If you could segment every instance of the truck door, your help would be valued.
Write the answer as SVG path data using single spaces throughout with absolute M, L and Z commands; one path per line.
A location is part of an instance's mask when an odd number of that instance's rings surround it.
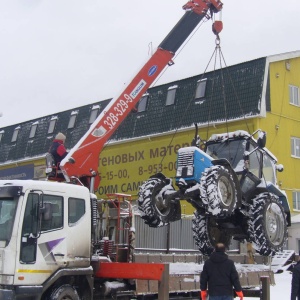
M 62 254 L 66 253 L 66 246 L 64 242 L 63 217 L 63 197 L 59 195 L 44 194 L 39 192 L 29 192 L 25 198 L 27 198 L 22 227 L 20 239 L 20 255 L 17 259 L 16 265 L 17 273 L 15 284 L 40 284 L 46 280 L 51 274 L 61 266 L 62 262 Z

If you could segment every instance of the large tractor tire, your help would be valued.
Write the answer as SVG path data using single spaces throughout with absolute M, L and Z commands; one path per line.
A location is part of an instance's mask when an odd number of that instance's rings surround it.
M 207 212 L 213 216 L 218 217 L 227 217 L 231 215 L 234 211 L 236 207 L 237 203 L 237 192 L 235 184 L 231 174 L 227 169 L 219 165 L 217 165 L 210 168 L 206 169 L 202 176 L 201 181 L 201 194 L 202 200 L 207 206 Z
M 212 216 L 206 215 L 198 211 L 194 211 L 194 217 L 192 221 L 192 225 L 193 235 L 195 242 L 196 246 L 198 247 L 200 252 L 204 255 L 210 255 L 214 249 L 217 243 L 223 243 L 228 249 L 231 242 L 231 235 L 225 229 L 221 229 L 217 226 L 215 218 Z
M 48 299 L 51 300 L 80 300 L 80 298 L 75 288 L 68 284 L 66 284 L 53 289 Z
M 168 194 L 169 195 L 177 193 L 172 185 L 172 181 L 161 174 L 156 174 L 148 180 L 141 186 L 139 191 L 138 206 L 141 213 L 141 217 L 145 220 L 145 223 L 151 227 L 161 227 L 167 225 L 171 222 L 181 219 L 181 207 L 179 201 L 167 198 Z
M 250 233 L 252 237 L 253 246 L 260 255 L 269 256 L 273 255 L 278 252 L 282 251 L 283 248 L 287 240 L 288 235 L 287 230 L 287 223 L 284 210 L 277 197 L 273 194 L 265 192 L 267 193 L 262 193 L 255 197 L 250 208 L 250 214 L 251 218 L 249 222 L 249 227 Z

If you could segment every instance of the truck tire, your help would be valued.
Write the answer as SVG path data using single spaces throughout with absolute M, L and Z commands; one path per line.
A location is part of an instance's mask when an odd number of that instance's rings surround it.
M 210 168 L 206 169 L 202 175 L 201 182 L 201 195 L 203 203 L 207 205 L 207 212 L 213 216 L 220 217 L 226 217 L 232 215 L 236 207 L 237 203 L 237 193 L 235 184 L 233 179 L 230 173 L 227 169 L 219 165 L 217 165 Z
M 288 235 L 287 230 L 287 223 L 284 210 L 277 197 L 273 194 L 265 192 L 260 194 L 254 198 L 251 206 L 250 207 L 250 212 L 251 218 L 249 222 L 249 227 L 250 233 L 252 237 L 253 246 L 260 255 L 269 256 L 273 255 L 277 252 L 282 251 L 283 247 L 287 240 Z
M 175 201 L 167 200 L 166 196 L 176 192 L 172 184 L 171 180 L 167 178 L 161 174 L 156 174 L 157 178 L 153 176 L 148 180 L 141 186 L 139 191 L 138 206 L 141 213 L 141 217 L 145 220 L 145 224 L 149 225 L 151 227 L 161 227 L 167 225 L 171 222 L 177 220 L 181 218 L 181 209 L 179 201 L 173 200 Z
M 50 294 L 49 300 L 80 300 L 80 298 L 75 288 L 68 284 L 66 284 L 53 289 L 52 292 Z
M 194 211 L 194 217 L 192 221 L 192 227 L 194 240 L 196 245 L 201 253 L 208 256 L 212 253 L 217 243 L 224 243 L 225 247 L 229 248 L 231 241 L 231 235 L 225 230 L 219 229 L 213 216 L 206 215 L 203 213 L 198 212 L 200 211 Z

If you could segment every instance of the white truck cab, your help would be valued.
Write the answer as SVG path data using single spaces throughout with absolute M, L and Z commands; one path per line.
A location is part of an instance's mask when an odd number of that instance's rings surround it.
M 91 252 L 91 216 L 90 193 L 86 187 L 63 183 L 27 180 L 0 180 L 0 299 L 41 299 L 41 295 L 50 295 L 42 299 L 52 299 L 53 287 L 58 280 L 67 285 L 69 280 L 77 280 L 90 286 L 93 271 L 90 264 Z

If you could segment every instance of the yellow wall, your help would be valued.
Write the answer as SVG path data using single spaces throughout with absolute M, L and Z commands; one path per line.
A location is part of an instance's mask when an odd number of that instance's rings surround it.
M 278 163 L 283 164 L 285 169 L 282 173 L 278 173 L 278 182 L 281 188 L 286 191 L 290 204 L 292 210 L 292 191 L 300 191 L 300 181 L 298 177 L 300 170 L 300 159 L 291 157 L 291 137 L 296 137 L 300 138 L 300 107 L 289 104 L 289 84 L 300 87 L 300 58 L 295 59 L 293 59 L 276 62 L 270 64 L 270 86 L 271 108 L 271 112 L 268 112 L 266 118 L 258 120 L 258 126 L 265 130 L 267 133 L 267 148 L 278 158 Z M 290 70 L 287 70 L 286 65 L 287 61 L 290 66 Z
M 300 159 L 291 157 L 290 137 L 300 137 L 300 108 L 289 104 L 289 84 L 300 87 L 300 58 L 288 60 L 290 71 L 286 67 L 286 61 L 275 62 L 270 64 L 270 82 L 271 112 L 267 112 L 267 117 L 233 122 L 199 129 L 200 137 L 205 140 L 214 133 L 220 133 L 238 130 L 245 130 L 251 133 L 259 128 L 267 132 L 267 148 L 278 158 L 278 162 L 284 165 L 285 169 L 283 173 L 278 173 L 278 180 L 282 189 L 286 191 L 292 209 L 292 191 L 300 191 L 300 181 L 297 176 L 300 170 Z M 97 195 L 105 199 L 107 193 L 114 193 L 114 192 L 131 194 L 136 200 L 139 186 L 152 175 L 160 171 L 167 177 L 175 177 L 175 166 L 177 151 L 180 147 L 190 145 L 194 135 L 194 128 L 187 131 L 178 133 L 174 136 L 170 134 L 155 137 L 139 139 L 135 141 L 111 144 L 105 147 L 100 156 L 99 167 L 101 181 Z M 19 163 L 18 166 L 34 163 L 34 175 L 36 179 L 43 179 L 45 175 L 43 171 L 45 163 L 44 159 Z M 194 210 L 188 203 L 183 204 L 183 213 L 191 214 Z M 17 166 L 13 164 L 0 167 L 0 170 Z

